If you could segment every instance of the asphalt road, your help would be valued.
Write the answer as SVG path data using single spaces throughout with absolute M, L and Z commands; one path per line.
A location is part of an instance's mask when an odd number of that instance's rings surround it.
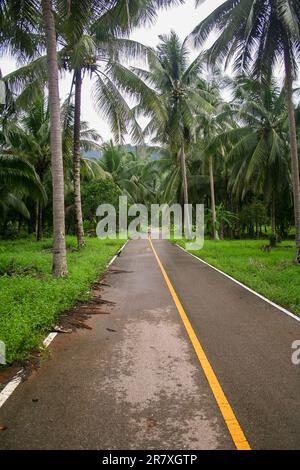
M 7 430 L 0 433 L 0 449 L 235 449 L 234 444 L 197 357 L 148 241 L 138 240 L 129 242 L 106 276 L 102 294 L 103 298 L 115 302 L 108 315 L 94 315 L 87 321 L 93 330 L 78 330 L 75 334 L 58 336 L 50 347 L 51 355 L 29 379 L 20 385 L 0 410 L 0 423 L 7 426 Z M 300 367 L 291 363 L 291 343 L 300 337 L 300 324 L 223 276 L 166 241 L 154 241 L 154 246 L 225 394 L 251 447 L 255 449 L 300 449 Z

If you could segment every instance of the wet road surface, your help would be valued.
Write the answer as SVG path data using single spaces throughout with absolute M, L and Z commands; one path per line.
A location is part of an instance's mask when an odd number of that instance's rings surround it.
M 235 449 L 234 443 L 174 303 L 148 240 L 135 240 L 128 243 L 125 249 L 108 271 L 102 293 L 104 299 L 114 302 L 109 315 L 94 315 L 87 321 L 93 330 L 80 330 L 70 335 L 59 335 L 50 347 L 51 355 L 29 379 L 20 385 L 0 410 L 0 423 L 7 425 L 7 431 L 0 433 L 0 449 Z M 244 289 L 168 242 L 157 240 L 153 244 L 241 426 L 252 448 L 300 448 L 300 366 L 294 366 L 291 361 L 291 343 L 300 337 L 300 324 Z

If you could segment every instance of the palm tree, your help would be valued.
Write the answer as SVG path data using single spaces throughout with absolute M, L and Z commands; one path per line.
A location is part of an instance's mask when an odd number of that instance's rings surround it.
M 52 198 L 52 193 L 50 185 L 51 177 L 50 123 L 49 108 L 44 92 L 36 96 L 31 106 L 27 109 L 23 111 L 19 110 L 18 114 L 12 119 L 6 120 L 3 126 L 3 130 L 0 134 L 0 142 L 2 145 L 3 152 L 23 158 L 33 165 L 40 180 L 45 189 Z M 65 178 L 65 184 L 72 180 L 72 173 L 70 169 L 72 166 L 74 118 L 74 107 L 65 102 L 61 108 L 62 126 L 62 143 Z M 86 122 L 82 122 L 80 136 L 80 151 L 100 151 L 100 146 L 97 142 L 100 138 L 99 134 L 93 129 L 90 129 Z M 36 221 L 36 234 L 38 240 L 42 239 L 43 233 L 43 205 L 37 200 Z M 94 174 L 99 176 L 101 172 L 99 166 L 96 162 L 86 158 L 81 158 L 81 164 L 87 174 Z
M 182 178 L 181 163 L 179 158 L 174 157 L 174 154 L 167 148 L 164 147 L 159 149 L 160 156 L 156 163 L 157 169 L 159 175 L 157 193 L 159 202 L 162 203 L 172 204 L 182 200 Z M 189 192 L 190 194 L 189 164 L 187 170 Z
M 103 145 L 103 152 L 99 164 L 107 176 L 111 178 L 123 194 L 127 196 L 132 203 L 142 203 L 146 204 L 155 200 L 155 184 L 157 173 L 154 162 L 150 158 L 144 157 L 143 158 L 127 150 L 126 147 L 113 145 L 113 142 Z
M 76 216 L 77 235 L 79 248 L 84 245 L 84 236 L 82 216 L 80 186 L 80 133 L 82 88 L 84 76 L 90 75 L 96 77 L 95 94 L 95 101 L 97 106 L 109 121 L 116 140 L 120 143 L 124 135 L 131 131 L 134 141 L 141 141 L 142 137 L 141 131 L 135 120 L 133 113 L 107 73 L 112 64 L 119 61 L 120 55 L 126 55 L 127 59 L 141 54 L 145 55 L 147 48 L 131 40 L 124 38 L 134 27 L 146 22 L 152 22 L 156 17 L 158 8 L 180 2 L 182 0 L 149 0 L 145 1 L 135 0 L 130 2 L 122 0 L 70 0 L 56 3 L 57 9 L 57 26 L 58 40 L 61 48 L 58 54 L 60 67 L 73 73 L 72 89 L 75 88 L 74 99 L 75 112 L 74 119 L 74 141 L 73 164 L 74 200 Z M 22 83 L 34 82 L 31 88 L 36 89 L 37 81 L 41 84 L 46 77 L 43 71 L 43 58 L 39 58 L 29 65 L 5 78 L 11 86 L 15 85 L 18 89 Z
M 156 16 L 158 8 L 178 2 L 173 0 L 153 0 L 139 1 L 109 0 L 103 3 L 92 0 L 72 0 L 68 3 L 63 2 L 64 7 L 60 13 L 65 20 L 62 24 L 62 36 L 70 69 L 74 70 L 75 102 L 74 129 L 74 196 L 78 243 L 79 249 L 84 243 L 84 237 L 81 202 L 80 181 L 80 137 L 81 101 L 83 78 L 86 73 L 97 76 L 96 97 L 97 103 L 107 116 L 111 123 L 112 129 L 120 144 L 123 136 L 128 130 L 128 124 L 131 123 L 134 139 L 140 139 L 140 130 L 130 109 L 106 73 L 98 64 L 111 63 L 119 59 L 119 54 L 125 52 L 127 58 L 136 57 L 139 52 L 145 54 L 146 48 L 136 42 L 120 38 L 120 36 L 127 36 L 134 27 L 146 22 L 152 22 Z
M 63 19 L 59 22 L 60 40 L 63 46 L 63 50 L 61 53 L 65 66 L 74 73 L 73 84 L 75 89 L 74 98 L 74 133 L 73 170 L 74 192 L 74 202 L 78 244 L 79 249 L 84 245 L 84 234 L 81 201 L 80 178 L 80 136 L 81 108 L 83 79 L 86 74 L 97 76 L 99 81 L 102 72 L 100 64 L 108 61 L 110 54 L 109 48 L 114 51 L 121 46 L 121 41 L 119 41 L 102 30 L 102 36 L 96 45 L 94 29 L 101 30 L 101 17 L 115 5 L 115 1 L 109 1 L 104 3 L 87 0 L 83 1 L 73 0 L 69 4 L 62 2 L 63 9 L 59 9 L 59 16 Z M 118 110 L 124 109 L 124 101 L 111 82 L 111 84 L 114 94 L 118 101 L 113 112 L 113 125 L 125 128 L 126 124 L 121 121 L 121 114 Z M 129 107 L 127 107 L 127 117 L 130 114 Z M 128 51 L 131 49 L 128 40 Z M 107 102 L 110 96 L 106 95 Z M 100 102 L 103 97 L 99 97 Z M 108 108 L 107 103 L 104 105 Z M 95 20 L 97 24 L 95 28 Z M 122 45 L 124 48 L 124 40 Z
M 151 147 L 146 148 L 142 147 L 136 147 L 135 151 L 129 151 L 127 146 L 116 146 L 111 142 L 103 146 L 103 153 L 99 164 L 106 174 L 113 179 L 114 183 L 119 187 L 121 193 L 127 196 L 131 203 L 142 203 L 147 205 L 153 203 L 159 202 L 158 188 L 157 184 L 160 178 L 160 172 L 156 160 L 152 159 L 152 151 Z
M 30 163 L 19 157 L 7 154 L 3 154 L 1 149 L 0 162 L 0 219 L 4 220 L 9 208 L 19 213 L 26 218 L 30 217 L 28 210 L 23 200 L 24 196 L 40 202 L 42 205 L 46 200 L 46 194 L 38 176 L 34 168 Z
M 201 78 L 198 79 L 196 86 L 200 93 L 206 95 L 206 100 L 210 106 L 202 107 L 197 106 L 195 110 L 197 116 L 196 123 L 196 129 L 197 139 L 200 140 L 199 145 L 203 148 L 203 152 L 208 168 L 210 191 L 213 239 L 218 241 L 219 235 L 217 228 L 217 220 L 215 196 L 214 165 L 214 161 L 217 156 L 223 153 L 223 146 L 213 148 L 211 144 L 212 140 L 220 133 L 221 133 L 228 124 L 226 120 L 227 115 L 226 110 L 228 106 L 221 98 L 220 93 L 223 83 L 222 77 L 218 71 L 215 71 L 213 76 L 208 76 L 207 79 Z
M 21 63 L 29 58 L 33 59 L 38 54 L 40 45 L 42 41 L 42 34 L 40 29 L 41 19 L 41 14 L 38 7 L 40 3 L 36 0 L 1 0 L 0 5 L 0 46 L 1 50 L 7 52 L 16 58 Z M 6 88 L 6 102 L 5 111 L 12 111 L 14 102 L 12 94 Z M 0 67 L 0 86 L 3 86 L 1 69 Z
M 208 59 L 210 63 L 214 63 L 218 60 L 222 62 L 225 58 L 227 63 L 233 60 L 234 67 L 242 73 L 252 71 L 256 77 L 270 77 L 273 69 L 279 59 L 283 61 L 285 72 L 285 83 L 289 125 L 292 176 L 296 235 L 296 256 L 295 261 L 300 265 L 300 187 L 295 116 L 293 100 L 293 81 L 296 77 L 297 65 L 300 55 L 300 5 L 298 0 L 227 0 L 196 27 L 192 33 L 196 44 L 201 46 L 212 30 L 217 29 L 220 35 L 208 51 Z
M 139 103 L 136 108 L 136 113 L 143 112 L 149 117 L 149 122 L 144 131 L 145 136 L 155 136 L 154 141 L 166 145 L 171 152 L 174 158 L 180 161 L 182 187 L 182 201 L 188 205 L 188 187 L 187 152 L 193 139 L 194 121 L 194 106 L 208 106 L 204 96 L 195 89 L 195 83 L 201 67 L 202 57 L 198 56 L 191 64 L 189 60 L 189 53 L 186 43 L 182 43 L 176 33 L 172 31 L 170 35 L 160 36 L 160 44 L 156 49 L 148 53 L 149 70 L 133 67 L 131 76 L 119 67 L 111 68 L 115 79 L 128 92 L 135 94 L 139 98 Z
M 57 49 L 55 24 L 52 6 L 52 0 L 42 0 L 43 17 L 44 17 L 47 48 L 48 82 L 49 96 L 50 122 L 51 147 L 52 169 L 53 195 L 53 230 L 54 234 L 53 253 L 53 275 L 56 277 L 63 277 L 68 275 L 66 253 L 65 230 L 64 186 L 64 179 L 61 130 L 60 105 L 58 79 Z
M 39 6 L 40 2 L 37 0 L 1 0 L 0 5 L 0 47 L 9 52 L 20 60 L 25 60 L 29 57 L 33 58 L 38 53 L 39 47 L 42 41 L 41 18 L 41 14 Z
M 58 74 L 55 24 L 52 6 L 52 0 L 42 0 L 42 11 L 38 0 L 5 0 L 1 3 L 0 16 L 1 26 L 4 26 L 3 30 L 4 32 L 1 38 L 1 46 L 11 50 L 14 53 L 26 57 L 38 54 L 40 45 L 43 44 L 42 27 L 41 19 L 44 19 L 45 36 L 47 47 L 47 56 L 51 126 L 52 173 L 53 179 L 53 190 L 54 194 L 53 205 L 54 233 L 53 262 L 53 272 L 54 276 L 59 277 L 67 275 L 66 249 L 65 240 L 64 205 L 64 189 L 62 155 L 60 124 L 60 111 L 58 81 Z M 16 25 L 13 31 L 11 25 Z
M 81 155 L 80 140 L 81 108 L 83 76 L 86 71 L 93 72 L 93 68 L 96 64 L 95 53 L 95 46 L 93 38 L 88 35 L 90 26 L 94 20 L 95 16 L 103 13 L 104 7 L 104 3 L 91 0 L 78 1 L 78 0 L 62 1 L 57 4 L 59 21 L 57 24 L 57 30 L 59 33 L 59 41 L 63 48 L 60 54 L 64 67 L 74 73 L 70 98 L 72 95 L 73 84 L 75 88 L 74 120 L 73 145 L 73 170 L 74 200 L 76 227 L 78 245 L 78 249 L 85 245 L 82 213 L 80 180 L 80 166 Z M 107 7 L 109 8 L 113 2 L 107 1 Z
M 49 116 L 46 101 L 44 95 L 39 95 L 29 109 L 27 113 L 18 113 L 14 119 L 11 118 L 3 123 L 3 130 L 1 134 L 1 139 L 3 147 L 3 151 L 24 159 L 33 165 L 41 183 L 44 188 L 47 181 L 51 179 L 50 171 L 51 165 Z M 43 211 L 44 207 L 41 201 L 36 201 L 36 232 L 37 240 L 41 240 L 43 235 L 42 231 Z

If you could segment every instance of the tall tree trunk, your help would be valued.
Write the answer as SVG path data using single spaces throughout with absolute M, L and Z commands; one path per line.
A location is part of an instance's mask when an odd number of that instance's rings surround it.
M 271 230 L 273 234 L 276 234 L 276 201 L 274 193 L 272 196 L 271 211 Z
M 220 223 L 220 239 L 223 240 L 224 238 L 224 233 L 225 231 L 224 226 L 224 222 L 221 218 Z
M 5 106 L 6 102 L 6 88 L 4 83 L 1 79 L 2 79 L 2 72 L 0 67 L 0 105 L 1 107 Z
M 191 223 L 189 215 L 188 206 L 189 203 L 188 198 L 188 185 L 187 178 L 186 161 L 186 157 L 185 152 L 184 143 L 182 143 L 180 151 L 181 170 L 182 172 L 182 181 L 183 197 L 185 209 L 184 208 L 185 220 L 185 225 L 187 230 L 186 234 L 187 238 L 191 238 Z
M 60 112 L 59 88 L 56 40 L 56 35 L 54 17 L 52 9 L 52 0 L 42 0 L 43 13 L 46 31 L 47 53 L 48 76 L 49 92 L 50 124 L 51 142 L 51 163 L 52 175 L 53 197 L 53 232 L 54 237 L 53 244 L 53 266 L 52 270 L 55 277 L 60 277 L 67 276 L 68 273 L 66 255 L 65 228 L 64 188 L 63 158 L 62 153 L 62 144 Z
M 78 249 L 85 245 L 84 236 L 83 221 L 82 214 L 81 195 L 80 172 L 81 149 L 80 142 L 81 120 L 81 106 L 82 84 L 82 78 L 81 71 L 80 69 L 75 72 L 75 99 L 74 122 L 74 143 L 73 166 L 74 192 L 75 218 Z
M 211 201 L 212 218 L 213 226 L 213 239 L 215 240 L 219 240 L 219 235 L 216 226 L 217 221 L 216 214 L 215 196 L 214 181 L 213 164 L 213 160 L 212 155 L 210 155 L 209 160 L 209 177 L 210 181 Z
M 292 181 L 293 185 L 294 211 L 296 235 L 296 255 L 295 259 L 296 263 L 300 264 L 300 191 L 299 168 L 297 145 L 297 140 L 295 114 L 293 100 L 293 86 L 292 65 L 289 48 L 289 45 L 286 40 L 284 51 L 285 68 L 286 78 L 286 87 L 287 101 L 289 124 L 291 155 Z

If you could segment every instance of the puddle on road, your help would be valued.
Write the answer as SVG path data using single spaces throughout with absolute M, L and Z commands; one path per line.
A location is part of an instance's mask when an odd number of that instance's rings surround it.
M 122 332 L 122 339 L 118 346 L 118 350 L 112 359 L 114 363 L 112 367 L 113 375 L 106 379 L 103 385 L 105 392 L 113 395 L 118 409 L 125 409 L 132 432 L 132 448 L 146 448 L 150 446 L 161 448 L 204 449 L 213 449 L 218 447 L 219 438 L 222 434 L 217 423 L 217 419 L 209 407 L 213 398 L 203 391 L 207 391 L 207 385 L 199 370 L 191 359 L 192 351 L 186 338 L 182 336 L 182 331 L 178 323 L 172 317 L 172 306 L 164 308 L 142 311 L 138 318 L 131 318 Z

